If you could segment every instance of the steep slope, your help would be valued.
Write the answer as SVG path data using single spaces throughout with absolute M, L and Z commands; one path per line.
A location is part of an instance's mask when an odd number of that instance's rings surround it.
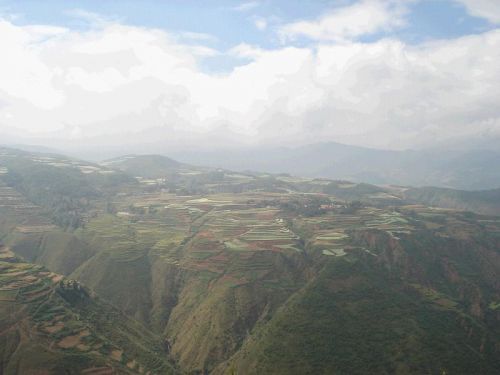
M 174 368 L 167 362 L 167 354 L 160 340 L 139 323 L 127 317 L 116 309 L 104 303 L 79 283 L 48 271 L 44 268 L 20 261 L 4 246 L 0 251 L 0 303 L 0 372 L 7 374 L 60 374 L 101 373 L 99 374 L 174 373 Z
M 42 207 L 35 205 L 13 188 L 3 185 L 0 177 L 0 239 L 14 251 L 28 261 L 44 265 L 56 273 L 69 274 L 81 264 L 96 252 L 71 232 L 65 231 L 53 224 L 53 220 Z
M 257 321 L 268 318 L 290 292 L 302 283 L 300 247 L 294 235 L 282 233 L 283 225 L 276 222 L 278 211 L 274 209 L 260 209 L 244 204 L 246 196 L 216 201 L 179 198 L 168 196 L 149 204 L 149 212 L 120 218 L 108 215 L 90 221 L 86 228 L 78 231 L 81 237 L 101 250 L 72 273 L 71 277 L 82 281 L 130 315 L 140 319 L 156 331 L 163 332 L 171 347 L 171 353 L 183 369 L 189 371 L 209 371 L 236 351 Z M 244 242 L 235 237 L 253 228 L 256 234 Z M 271 231 L 269 240 L 257 230 L 261 227 Z M 134 280 L 133 284 L 124 289 L 125 280 Z M 209 204 L 222 204 L 217 208 Z M 225 207 L 234 207 L 230 212 Z
M 219 367 L 215 373 L 278 374 L 304 373 L 353 374 L 380 373 L 409 374 L 437 373 L 470 374 L 491 374 L 500 372 L 500 283 L 500 238 L 483 231 L 473 238 L 452 238 L 447 230 L 428 231 L 420 229 L 412 235 L 402 234 L 398 240 L 384 232 L 375 230 L 352 232 L 352 243 L 363 249 L 341 258 L 331 259 L 322 266 L 306 286 L 292 296 L 267 323 L 258 326 L 240 350 L 227 365 Z

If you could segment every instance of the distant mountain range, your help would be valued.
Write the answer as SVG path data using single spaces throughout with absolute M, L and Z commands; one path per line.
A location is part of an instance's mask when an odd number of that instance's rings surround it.
M 484 150 L 445 150 L 435 149 L 399 151 L 374 149 L 329 142 L 294 148 L 261 148 L 227 151 L 201 152 L 192 151 L 168 154 L 180 161 L 200 165 L 224 168 L 241 171 L 248 170 L 273 173 L 287 173 L 299 176 L 349 180 L 380 185 L 392 184 L 418 186 L 432 186 L 468 190 L 492 189 L 500 187 L 500 151 Z
M 100 146 L 68 144 L 51 147 L 37 146 L 33 142 L 29 145 L 16 144 L 11 146 L 25 151 L 64 154 L 88 160 L 100 161 L 128 154 L 155 154 L 167 156 L 188 164 L 233 170 L 272 173 L 286 173 L 296 176 L 347 180 L 382 185 L 400 185 L 418 187 L 431 186 L 467 190 L 483 190 L 500 188 L 500 142 L 496 137 L 488 140 L 471 140 L 469 145 L 461 144 L 446 144 L 441 147 L 412 150 L 394 150 L 378 149 L 328 142 L 296 147 L 280 147 L 262 146 L 253 148 L 229 141 L 219 147 L 208 144 L 203 148 L 189 147 L 186 151 L 161 139 L 153 143 L 145 143 L 140 140 L 135 144 L 124 143 L 110 147 Z

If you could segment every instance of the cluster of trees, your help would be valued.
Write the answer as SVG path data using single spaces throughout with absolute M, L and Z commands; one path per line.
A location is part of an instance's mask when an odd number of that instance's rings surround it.
M 60 281 L 58 286 L 56 289 L 57 293 L 62 297 L 69 303 L 74 304 L 84 302 L 90 297 L 90 292 L 77 281 L 70 279 L 65 279 Z
M 67 167 L 58 167 L 36 163 L 28 158 L 19 157 L 11 160 L 8 166 L 8 173 L 4 176 L 4 180 L 7 184 L 23 194 L 32 202 L 46 209 L 54 223 L 66 229 L 74 229 L 83 225 L 85 216 L 90 207 L 93 200 L 98 199 L 110 192 L 121 184 L 130 181 L 128 177 L 121 174 L 113 175 L 83 174 L 77 168 Z
M 37 165 L 29 164 L 27 165 L 22 165 L 17 168 L 9 168 L 9 172 L 5 178 L 7 184 L 22 193 L 32 202 L 46 209 L 54 222 L 56 224 L 65 228 L 76 228 L 82 225 L 83 221 L 82 214 L 89 205 L 89 200 L 98 196 L 98 192 L 93 188 L 89 184 L 80 174 L 72 171 L 45 165 Z
M 354 214 L 365 205 L 359 201 L 353 201 L 342 203 L 332 201 L 329 197 L 319 196 L 308 196 L 299 199 L 285 200 L 274 199 L 268 200 L 249 200 L 246 202 L 260 208 L 267 207 L 276 207 L 286 212 L 307 217 L 317 216 L 322 215 L 329 211 L 334 211 L 341 214 Z
M 355 200 L 357 201 L 351 201 L 346 203 L 339 209 L 339 213 L 346 214 L 354 214 L 360 209 L 364 207 L 364 204 L 360 201 Z
M 290 200 L 281 200 L 277 199 L 265 200 L 249 200 L 248 203 L 253 204 L 257 207 L 276 207 L 286 212 L 308 217 L 321 215 L 328 211 L 327 207 L 331 207 L 332 202 L 328 197 L 316 196 L 310 196 L 308 197 L 298 198 Z

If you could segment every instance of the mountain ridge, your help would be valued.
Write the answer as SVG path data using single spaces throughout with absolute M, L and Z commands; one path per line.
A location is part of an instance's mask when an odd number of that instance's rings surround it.
M 473 190 L 500 188 L 500 174 L 496 167 L 500 162 L 500 152 L 479 149 L 475 150 L 431 149 L 398 151 L 375 149 L 330 142 L 313 144 L 294 148 L 282 148 L 274 149 L 258 148 L 239 151 L 205 152 L 187 152 L 171 153 L 174 158 L 190 163 L 237 170 L 253 170 L 274 173 L 288 173 L 299 176 L 351 180 L 357 182 L 364 182 L 376 184 L 386 184 L 420 186 L 433 186 Z

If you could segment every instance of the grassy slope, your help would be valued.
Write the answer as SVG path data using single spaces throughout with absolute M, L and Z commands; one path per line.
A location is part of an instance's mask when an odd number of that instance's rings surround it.
M 274 272 L 273 279 L 279 280 L 283 285 L 272 283 L 270 276 L 267 280 L 258 280 L 240 285 L 231 280 L 220 279 L 209 281 L 200 280 L 197 276 L 192 276 L 185 285 L 179 297 L 179 302 L 173 310 L 166 329 L 166 335 L 172 340 L 172 354 L 184 369 L 201 371 L 206 370 L 211 370 L 219 363 L 228 358 L 239 349 L 253 327 L 260 322 L 268 320 L 291 292 L 297 289 L 292 272 L 300 273 L 300 271 L 280 262 L 278 255 L 266 254 L 267 259 L 274 263 Z
M 45 233 L 40 233 L 28 235 L 24 235 L 10 236 L 13 250 L 28 261 L 44 265 L 55 272 L 68 275 L 76 269 L 80 265 L 92 256 L 94 252 L 86 243 L 73 234 L 59 230 L 55 230 Z

